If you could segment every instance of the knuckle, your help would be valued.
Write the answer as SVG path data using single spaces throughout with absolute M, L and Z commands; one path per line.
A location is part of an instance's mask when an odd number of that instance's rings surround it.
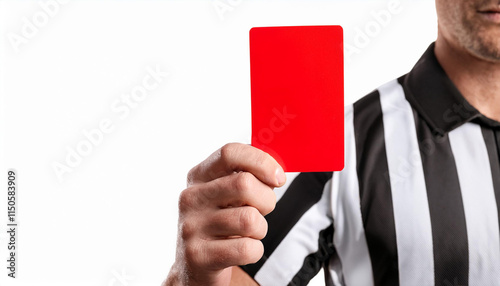
M 179 197 L 178 205 L 179 211 L 181 214 L 185 213 L 195 206 L 196 204 L 196 195 L 193 186 L 182 191 Z
M 220 157 L 223 162 L 229 162 L 235 151 L 235 143 L 227 143 L 227 144 L 220 148 Z
M 271 161 L 272 156 L 265 152 L 259 152 L 259 153 L 255 159 L 257 164 L 261 166 L 265 166 L 269 164 Z
M 187 186 L 189 186 L 193 185 L 196 180 L 196 176 L 198 165 L 190 169 L 187 175 L 186 182 L 187 182 Z
M 263 255 L 264 253 L 264 248 L 263 243 L 259 240 L 254 240 L 252 257 L 249 257 L 250 261 L 250 263 L 255 263 L 259 261 Z
M 268 225 L 267 220 L 263 219 L 263 226 L 264 230 L 262 238 L 263 238 L 267 235 L 268 229 Z
M 266 215 L 270 213 L 274 210 L 276 206 L 277 200 L 275 192 L 271 190 L 269 193 L 269 199 L 267 200 L 263 210 L 263 214 Z
M 243 240 L 242 242 L 237 245 L 237 254 L 238 256 L 244 258 L 246 261 L 252 254 L 252 248 L 251 241 L 249 240 Z
M 263 246 L 261 242 L 257 240 L 249 239 L 244 239 L 237 247 L 237 251 L 238 255 L 241 259 L 247 263 L 254 263 L 256 262 L 262 257 L 263 253 Z
M 179 229 L 180 235 L 180 236 L 182 239 L 182 240 L 186 241 L 193 237 L 196 232 L 198 228 L 194 222 L 191 220 L 187 219 L 180 223 Z
M 204 249 L 199 246 L 199 243 L 191 242 L 186 244 L 184 251 L 184 257 L 186 261 L 190 264 L 195 265 L 202 265 L 203 263 L 202 258 L 201 260 L 202 255 L 201 251 Z
M 268 225 L 267 220 L 263 217 L 262 216 L 259 218 L 258 227 L 259 225 L 258 231 L 256 234 L 256 238 L 258 239 L 262 239 L 267 235 L 268 229 Z
M 247 172 L 240 172 L 236 175 L 235 182 L 235 189 L 239 191 L 246 191 L 250 190 L 253 184 L 252 184 L 254 179 L 253 175 Z
M 246 234 L 252 234 L 258 231 L 259 223 L 259 218 L 260 214 L 255 208 L 247 207 L 249 208 L 244 208 L 240 213 L 239 220 L 239 224 L 241 227 L 243 233 Z

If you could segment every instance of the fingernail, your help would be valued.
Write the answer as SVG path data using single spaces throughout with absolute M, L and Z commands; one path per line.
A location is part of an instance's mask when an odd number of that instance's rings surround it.
M 278 168 L 276 171 L 276 178 L 278 183 L 278 187 L 279 186 L 283 185 L 286 181 L 286 176 L 283 170 L 281 169 L 283 168 Z

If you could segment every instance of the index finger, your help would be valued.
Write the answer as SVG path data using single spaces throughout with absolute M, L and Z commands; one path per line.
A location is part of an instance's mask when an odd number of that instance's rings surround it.
M 272 156 L 265 152 L 259 149 L 249 145 L 238 143 L 229 143 L 220 148 L 199 164 L 190 170 L 188 177 L 188 186 L 198 183 L 207 182 L 231 174 L 235 172 L 244 171 L 251 173 L 262 182 L 273 187 L 278 187 L 283 185 L 286 181 L 286 177 L 282 168 Z

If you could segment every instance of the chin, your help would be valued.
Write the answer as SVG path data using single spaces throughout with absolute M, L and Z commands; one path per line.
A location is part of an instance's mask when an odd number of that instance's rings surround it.
M 495 33 L 478 33 L 473 37 L 476 39 L 470 39 L 468 47 L 469 51 L 473 51 L 471 52 L 482 59 L 493 62 L 500 63 L 500 31 L 495 31 Z

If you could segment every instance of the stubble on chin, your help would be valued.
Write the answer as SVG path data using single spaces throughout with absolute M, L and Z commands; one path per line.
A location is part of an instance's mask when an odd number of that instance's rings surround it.
M 471 17 L 474 19 L 468 19 L 467 17 L 463 17 L 461 27 L 455 27 L 459 31 L 455 31 L 459 38 L 459 42 L 474 55 L 485 60 L 500 63 L 500 26 L 494 26 L 490 24 L 483 24 L 477 17 Z

